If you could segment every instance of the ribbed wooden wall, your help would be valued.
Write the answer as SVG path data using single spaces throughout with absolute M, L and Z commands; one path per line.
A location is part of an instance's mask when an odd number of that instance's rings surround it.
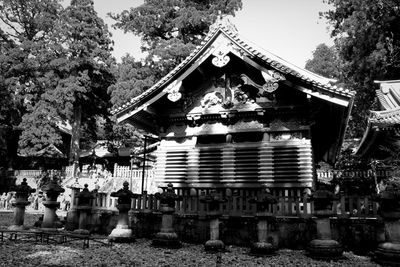
M 164 147 L 160 146 L 157 153 L 157 165 L 155 175 L 156 181 L 163 185 L 171 182 L 176 187 L 193 187 L 202 188 L 215 187 L 238 188 L 258 188 L 262 186 L 288 188 L 297 188 L 312 187 L 313 175 L 312 153 L 310 140 L 293 140 L 289 141 L 254 142 L 231 144 L 222 144 L 204 145 L 196 147 L 184 146 L 180 147 L 180 145 Z

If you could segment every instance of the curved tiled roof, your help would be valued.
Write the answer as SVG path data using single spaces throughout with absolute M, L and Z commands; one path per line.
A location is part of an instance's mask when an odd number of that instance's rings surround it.
M 387 110 L 396 108 L 400 106 L 400 81 L 394 81 L 392 82 L 387 82 L 381 83 L 381 88 L 377 90 L 376 91 L 376 95 L 381 106 L 382 110 Z
M 400 125 L 400 80 L 395 80 L 391 81 L 375 81 L 380 84 L 380 88 L 376 91 L 376 95 L 380 105 L 381 111 L 370 111 L 370 115 L 368 119 L 368 124 L 363 137 L 357 149 L 356 154 L 366 154 L 371 148 L 374 142 L 376 142 L 376 136 L 380 133 L 379 129 L 383 130 L 392 128 Z
M 400 107 L 396 107 L 398 108 L 388 110 L 380 111 L 371 111 L 370 122 L 373 126 L 383 127 L 398 124 L 400 124 Z
M 267 51 L 260 48 L 248 41 L 246 41 L 235 31 L 222 25 L 220 25 L 210 31 L 199 46 L 184 60 L 165 76 L 150 88 L 141 94 L 133 98 L 122 106 L 118 107 L 111 111 L 112 114 L 116 114 L 124 111 L 136 105 L 150 95 L 156 92 L 161 88 L 172 82 L 174 77 L 186 66 L 191 62 L 197 59 L 208 46 L 218 35 L 220 33 L 224 34 L 242 49 L 248 53 L 253 57 L 265 62 L 275 69 L 282 73 L 296 77 L 313 86 L 320 89 L 326 93 L 334 94 L 350 98 L 354 97 L 354 92 L 346 89 L 340 88 L 332 84 L 333 80 L 323 77 L 311 72 L 298 67 Z

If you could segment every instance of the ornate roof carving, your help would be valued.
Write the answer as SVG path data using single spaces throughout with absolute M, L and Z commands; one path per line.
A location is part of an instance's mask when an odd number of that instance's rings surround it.
M 119 115 L 136 108 L 147 100 L 150 96 L 158 93 L 165 87 L 170 88 L 171 83 L 184 71 L 185 67 L 199 59 L 207 52 L 212 44 L 221 36 L 223 41 L 227 43 L 219 49 L 215 50 L 221 52 L 224 57 L 223 48 L 239 54 L 244 54 L 248 57 L 258 61 L 263 62 L 272 68 L 281 75 L 288 77 L 291 76 L 299 79 L 308 84 L 313 90 L 317 91 L 321 94 L 331 97 L 339 96 L 343 97 L 349 101 L 354 96 L 354 92 L 346 89 L 340 88 L 332 84 L 332 80 L 318 75 L 293 65 L 277 56 L 262 49 L 257 47 L 249 41 L 245 41 L 237 32 L 235 26 L 232 27 L 226 18 L 222 18 L 222 20 L 216 22 L 202 42 L 190 55 L 165 76 L 150 88 L 141 94 L 128 101 L 123 105 L 111 111 L 111 113 Z M 179 97 L 176 90 L 171 90 L 174 93 L 173 100 Z M 228 59 L 222 57 L 222 63 Z

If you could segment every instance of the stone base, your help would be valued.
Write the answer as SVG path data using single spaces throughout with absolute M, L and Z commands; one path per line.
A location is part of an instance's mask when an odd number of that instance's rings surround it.
M 58 232 L 58 229 L 56 228 L 51 228 L 41 227 L 43 228 L 38 228 L 39 231 L 54 232 Z
M 204 245 L 206 251 L 214 252 L 223 251 L 225 250 L 225 246 L 223 242 L 220 240 L 208 240 Z
M 127 243 L 134 242 L 135 240 L 131 229 L 116 228 L 114 229 L 113 229 L 111 233 L 108 237 L 108 240 L 112 242 L 119 243 Z
M 377 250 L 375 251 L 374 260 L 380 264 L 387 266 L 400 266 L 400 243 L 396 243 L 387 242 L 379 244 Z
M 325 239 L 315 239 L 310 242 L 308 246 L 307 251 L 310 257 L 318 259 L 327 260 L 334 260 L 339 259 L 341 258 L 343 253 L 343 249 L 339 242 L 335 240 Z
M 88 230 L 84 229 L 77 229 L 73 231 L 73 233 L 81 235 L 89 235 L 90 233 Z
M 250 254 L 259 256 L 263 256 L 274 255 L 277 249 L 275 246 L 270 243 L 264 242 L 255 242 L 257 243 L 253 243 L 251 247 Z
M 9 230 L 16 231 L 25 230 L 29 229 L 29 228 L 23 225 L 12 225 L 7 228 Z
M 170 248 L 179 248 L 182 246 L 180 241 L 179 240 L 177 235 L 175 232 L 169 233 L 158 232 L 152 242 L 152 245 L 157 247 Z

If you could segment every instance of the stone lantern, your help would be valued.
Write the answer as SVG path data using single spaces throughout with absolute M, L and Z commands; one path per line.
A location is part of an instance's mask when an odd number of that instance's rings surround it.
M 56 211 L 59 206 L 60 206 L 60 202 L 57 202 L 57 199 L 60 194 L 61 193 L 65 192 L 65 188 L 64 190 L 57 182 L 56 177 L 52 177 L 54 178 L 41 189 L 46 193 L 46 201 L 43 201 L 43 206 L 44 204 L 45 208 L 42 225 L 40 226 L 43 228 L 54 229 L 55 227 L 55 223 L 57 219 Z
M 88 184 L 84 184 L 84 187 L 82 191 L 78 193 L 77 198 L 78 199 L 77 203 L 77 207 L 76 207 L 79 213 L 79 229 L 75 230 L 74 232 L 81 234 L 89 234 L 89 231 L 85 228 L 87 228 L 88 221 L 90 218 L 89 214 L 90 215 L 92 208 L 92 203 L 91 203 L 94 198 L 93 194 L 88 190 Z
M 250 252 L 251 254 L 260 255 L 270 255 L 276 252 L 276 246 L 275 246 L 267 241 L 268 233 L 268 222 L 275 217 L 271 212 L 270 205 L 277 203 L 277 199 L 270 193 L 269 189 L 265 189 L 260 195 L 254 198 L 249 200 L 249 202 L 256 205 L 256 216 L 258 220 L 257 224 L 258 242 L 252 244 Z
M 175 203 L 183 199 L 174 192 L 173 185 L 169 183 L 166 190 L 162 193 L 156 193 L 155 197 L 160 200 L 160 210 L 162 214 L 162 218 L 161 229 L 156 235 L 152 242 L 154 246 L 157 246 L 169 248 L 177 248 L 181 247 L 181 244 L 176 233 L 175 232 L 173 226 L 173 215 L 175 211 Z
M 380 204 L 380 214 L 384 220 L 385 228 L 385 237 L 386 241 L 380 244 L 375 252 L 375 260 L 379 263 L 385 265 L 396 266 L 400 266 L 400 183 L 398 182 L 390 181 L 387 186 L 378 196 Z
M 204 245 L 206 251 L 212 251 L 216 252 L 224 250 L 225 244 L 219 238 L 219 219 L 222 214 L 220 211 L 220 205 L 228 200 L 223 197 L 221 193 L 219 193 L 215 190 L 211 190 L 209 194 L 204 196 L 199 200 L 202 202 L 208 204 L 208 211 L 207 215 L 210 220 L 210 239 Z
M 138 195 L 133 193 L 129 189 L 129 184 L 126 180 L 123 184 L 123 188 L 115 192 L 112 192 L 111 195 L 113 197 L 117 197 L 118 199 L 117 209 L 119 210 L 118 221 L 116 228 L 114 228 L 108 238 L 110 241 L 117 242 L 133 242 L 134 238 L 132 234 L 132 229 L 130 229 L 128 222 L 128 213 L 131 207 L 132 198 L 138 198 Z
M 333 200 L 336 198 L 333 193 L 323 187 L 325 186 L 323 185 L 313 193 L 309 198 L 314 201 L 314 216 L 316 216 L 317 232 L 317 239 L 312 240 L 309 244 L 307 250 L 310 256 L 314 258 L 329 260 L 332 259 L 337 259 L 341 257 L 343 253 L 343 249 L 339 242 L 331 239 L 331 232 L 330 219 L 329 217 L 333 215 L 332 208 L 333 204 Z
M 25 210 L 26 206 L 30 204 L 28 200 L 28 198 L 29 194 L 35 192 L 36 190 L 27 185 L 26 178 L 24 178 L 20 185 L 13 188 L 16 193 L 16 200 L 14 204 L 15 208 L 14 209 L 14 220 L 13 225 L 12 225 L 7 229 L 12 230 L 23 230 L 24 228 L 24 220 Z

